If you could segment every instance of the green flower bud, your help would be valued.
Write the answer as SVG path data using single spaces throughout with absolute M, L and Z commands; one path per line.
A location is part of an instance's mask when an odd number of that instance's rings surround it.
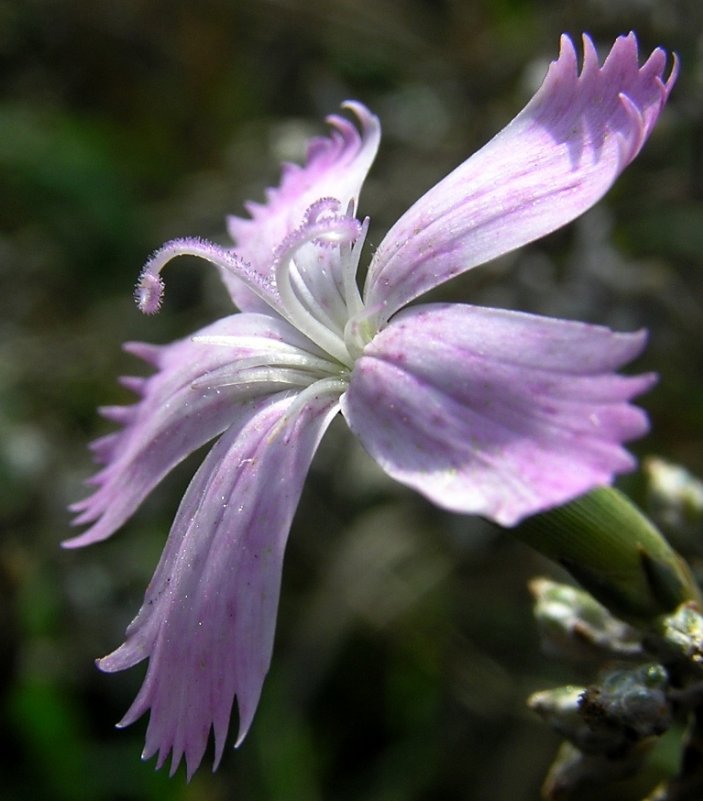
M 512 531 L 515 536 L 567 569 L 581 585 L 616 616 L 632 624 L 649 628 L 663 615 L 670 613 L 683 603 L 691 601 L 700 604 L 700 593 L 687 565 L 650 521 L 620 492 L 612 488 L 600 488 L 565 505 L 534 516 Z
M 534 598 L 534 614 L 537 621 L 545 650 L 580 660 L 601 657 L 624 657 L 631 658 L 642 654 L 641 632 L 615 617 L 589 593 L 576 587 L 539 577 L 532 580 L 528 586 Z

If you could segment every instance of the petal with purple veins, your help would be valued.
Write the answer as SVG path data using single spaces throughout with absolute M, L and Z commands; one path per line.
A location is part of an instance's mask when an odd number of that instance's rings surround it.
M 244 403 L 253 396 L 270 394 L 286 387 L 275 379 L 276 371 L 267 371 L 272 377 L 267 381 L 265 372 L 261 380 L 236 382 L 226 378 L 237 360 L 247 360 L 247 365 L 257 358 L 264 367 L 283 350 L 316 357 L 320 354 L 313 344 L 284 321 L 259 314 L 235 314 L 203 329 L 195 336 L 230 342 L 229 346 L 207 345 L 189 338 L 158 349 L 148 348 L 143 352 L 159 370 L 140 386 L 141 399 L 133 406 L 104 408 L 103 415 L 123 426 L 122 430 L 97 440 L 94 447 L 96 460 L 105 466 L 88 482 L 98 488 L 93 494 L 72 506 L 76 525 L 94 523 L 88 530 L 64 544 L 71 547 L 83 546 L 107 538 L 128 519 L 148 494 L 180 461 L 231 425 L 238 425 Z M 139 344 L 129 348 L 138 355 L 144 350 Z
M 403 311 L 369 344 L 355 366 L 348 391 L 342 398 L 342 413 L 369 453 L 391 477 L 418 490 L 439 506 L 461 513 L 478 513 L 509 527 L 528 515 L 563 503 L 591 489 L 611 482 L 615 474 L 634 468 L 634 461 L 621 444 L 646 432 L 647 416 L 628 402 L 653 384 L 653 375 L 630 377 L 613 372 L 636 356 L 644 345 L 644 333 L 620 334 L 603 327 L 546 318 L 515 312 L 459 305 L 426 305 Z
M 194 478 L 180 506 L 167 543 L 140 612 L 128 628 L 125 644 L 97 663 L 105 671 L 123 670 L 148 657 L 149 665 L 142 688 L 120 725 L 128 725 L 150 709 L 144 759 L 158 752 L 159 768 L 171 752 L 173 773 L 184 756 L 189 778 L 198 767 L 206 748 L 211 728 L 215 737 L 215 767 L 223 752 L 234 696 L 239 708 L 239 743 L 243 739 L 251 723 L 271 657 L 284 550 L 291 523 L 312 457 L 323 434 L 338 409 L 338 393 L 316 393 L 309 387 L 304 396 L 287 395 L 251 400 L 240 429 L 227 431 L 214 446 Z
M 674 84 L 678 64 L 666 78 L 667 55 L 657 48 L 640 68 L 635 34 L 617 39 L 602 67 L 590 38 L 583 36 L 584 60 L 580 74 L 572 41 L 563 35 L 559 58 L 551 64 L 543 84 L 522 112 L 485 146 L 425 194 L 396 223 L 379 246 L 369 270 L 365 298 L 367 305 L 381 309 L 380 324 L 412 299 L 460 273 L 543 236 L 572 221 L 600 199 L 648 138 Z
M 266 190 L 266 203 L 250 203 L 246 206 L 251 218 L 232 216 L 228 218 L 228 230 L 233 239 L 235 252 L 266 280 L 272 276 L 274 255 L 279 245 L 302 224 L 308 209 L 322 199 L 333 198 L 339 202 L 343 213 L 350 202 L 356 208 L 360 190 L 376 154 L 380 140 L 380 124 L 377 117 L 359 102 L 348 102 L 343 106 L 353 112 L 360 124 L 360 130 L 349 120 L 335 114 L 327 118 L 332 128 L 330 136 L 314 138 L 309 142 L 306 165 L 284 164 L 280 186 Z M 236 305 L 242 310 L 264 310 L 262 302 L 254 295 L 231 273 L 222 272 L 223 279 Z

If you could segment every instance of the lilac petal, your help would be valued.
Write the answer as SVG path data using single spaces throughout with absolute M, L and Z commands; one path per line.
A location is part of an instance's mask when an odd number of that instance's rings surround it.
M 207 378 L 228 369 L 237 359 L 259 358 L 264 366 L 282 346 L 316 354 L 316 348 L 287 323 L 279 319 L 257 314 L 235 314 L 201 330 L 198 336 L 237 337 L 241 345 L 237 347 L 213 346 L 187 339 L 157 349 L 139 343 L 126 346 L 133 354 L 147 358 L 159 371 L 141 384 L 128 380 L 128 384 L 140 391 L 141 399 L 133 406 L 103 408 L 102 415 L 123 426 L 122 431 L 99 438 L 93 446 L 96 460 L 105 467 L 88 482 L 98 487 L 95 493 L 70 507 L 77 513 L 75 525 L 94 523 L 85 533 L 64 542 L 67 547 L 78 547 L 106 539 L 119 528 L 163 477 L 188 455 L 230 426 L 236 424 L 242 413 L 242 403 L 254 395 L 268 394 L 281 389 L 279 382 L 264 380 L 239 386 L 235 384 L 206 386 Z
M 159 751 L 158 768 L 172 751 L 172 774 L 184 755 L 189 778 L 201 762 L 212 727 L 215 738 L 215 768 L 223 753 L 233 701 L 236 694 L 239 712 L 239 744 L 251 724 L 271 657 L 285 543 L 308 469 L 321 437 L 338 409 L 338 395 L 312 394 L 307 389 L 305 402 L 289 394 L 249 401 L 239 429 L 226 432 L 215 445 L 194 478 L 182 502 L 157 569 L 148 588 L 142 608 L 128 628 L 125 644 L 98 662 L 100 669 L 110 672 L 125 669 L 149 657 L 149 665 L 142 688 L 120 725 L 128 725 L 150 709 L 144 759 Z
M 624 377 L 613 372 L 640 353 L 645 340 L 644 333 L 620 334 L 603 327 L 539 317 L 522 313 L 460 305 L 424 305 L 401 312 L 367 347 L 354 369 L 348 391 L 342 398 L 342 413 L 369 453 L 389 475 L 419 491 L 440 506 L 457 512 L 481 514 L 509 527 L 528 515 L 563 503 L 599 485 L 611 483 L 614 474 L 633 468 L 633 459 L 620 444 L 647 431 L 646 415 L 627 401 L 652 386 L 654 376 Z
M 563 35 L 559 59 L 552 63 L 543 84 L 522 112 L 496 137 L 423 196 L 396 223 L 379 246 L 369 270 L 365 297 L 368 306 L 381 308 L 382 322 L 415 297 L 460 273 L 543 236 L 576 218 L 601 198 L 648 138 L 673 86 L 677 72 L 676 60 L 668 79 L 663 78 L 668 56 L 658 48 L 640 68 L 635 34 L 617 38 L 602 68 L 590 38 L 583 36 L 584 62 L 579 76 L 573 43 Z
M 234 216 L 228 217 L 228 230 L 234 241 L 236 253 L 266 280 L 273 276 L 275 250 L 303 221 L 306 211 L 320 199 L 333 198 L 339 201 L 343 212 L 351 201 L 355 209 L 361 187 L 376 154 L 380 140 L 380 124 L 377 118 L 359 102 L 348 102 L 343 105 L 355 114 L 361 126 L 361 130 L 344 117 L 333 115 L 327 118 L 332 130 L 330 136 L 313 138 L 308 147 L 306 165 L 284 164 L 280 186 L 266 191 L 266 204 L 249 203 L 246 208 L 252 217 L 248 219 Z M 223 272 L 223 278 L 236 305 L 243 310 L 265 310 L 261 300 L 254 295 L 232 274 Z

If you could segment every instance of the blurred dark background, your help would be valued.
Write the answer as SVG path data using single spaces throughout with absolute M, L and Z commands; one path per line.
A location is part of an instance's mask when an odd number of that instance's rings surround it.
M 99 674 L 92 661 L 116 647 L 140 603 L 194 462 L 175 472 L 115 539 L 85 551 L 61 552 L 58 542 L 71 534 L 66 504 L 84 495 L 83 481 L 93 472 L 85 443 L 108 430 L 94 407 L 130 399 L 114 380 L 139 368 L 119 347 L 124 340 L 170 341 L 229 311 L 227 297 L 208 267 L 183 260 L 168 271 L 166 307 L 156 319 L 140 316 L 130 297 L 138 271 L 150 252 L 171 236 L 200 235 L 224 241 L 224 217 L 277 181 L 281 159 L 300 160 L 307 136 L 324 130 L 322 119 L 348 97 L 362 100 L 380 115 L 385 130 L 380 154 L 362 197 L 361 211 L 373 217 L 372 244 L 413 200 L 500 129 L 526 103 L 557 51 L 559 34 L 591 32 L 603 57 L 616 35 L 636 29 L 643 54 L 660 44 L 681 56 L 682 74 L 654 137 L 604 202 L 567 229 L 458 280 L 440 296 L 652 331 L 650 346 L 636 368 L 659 371 L 661 384 L 642 401 L 652 418 L 652 434 L 634 446 L 639 455 L 658 454 L 703 474 L 703 158 L 703 6 L 696 0 L 323 0 L 0 0 L 0 797 L 5 801 L 141 801 L 147 799 L 273 801 L 527 801 L 535 798 L 558 741 L 524 708 L 527 694 L 553 684 L 589 681 L 593 666 L 555 663 L 541 653 L 525 582 L 534 574 L 558 572 L 502 531 L 477 519 L 448 516 L 381 476 L 340 423 L 332 427 L 310 475 L 288 550 L 274 661 L 251 734 L 238 752 L 229 747 L 214 776 L 206 763 L 190 784 L 140 761 L 145 721 L 119 732 L 113 728 L 138 690 L 143 667 L 113 676 Z M 671 770 L 677 751 L 665 745 L 655 756 L 652 772 Z M 651 776 L 617 789 L 618 801 L 640 798 Z M 642 481 L 637 474 L 622 485 L 642 501 Z

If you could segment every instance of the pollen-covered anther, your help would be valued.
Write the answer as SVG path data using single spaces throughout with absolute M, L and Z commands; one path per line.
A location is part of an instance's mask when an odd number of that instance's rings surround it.
M 135 288 L 134 295 L 135 301 L 140 311 L 150 315 L 158 312 L 162 303 L 164 292 L 164 282 L 160 276 L 149 271 L 145 270 L 141 275 Z

